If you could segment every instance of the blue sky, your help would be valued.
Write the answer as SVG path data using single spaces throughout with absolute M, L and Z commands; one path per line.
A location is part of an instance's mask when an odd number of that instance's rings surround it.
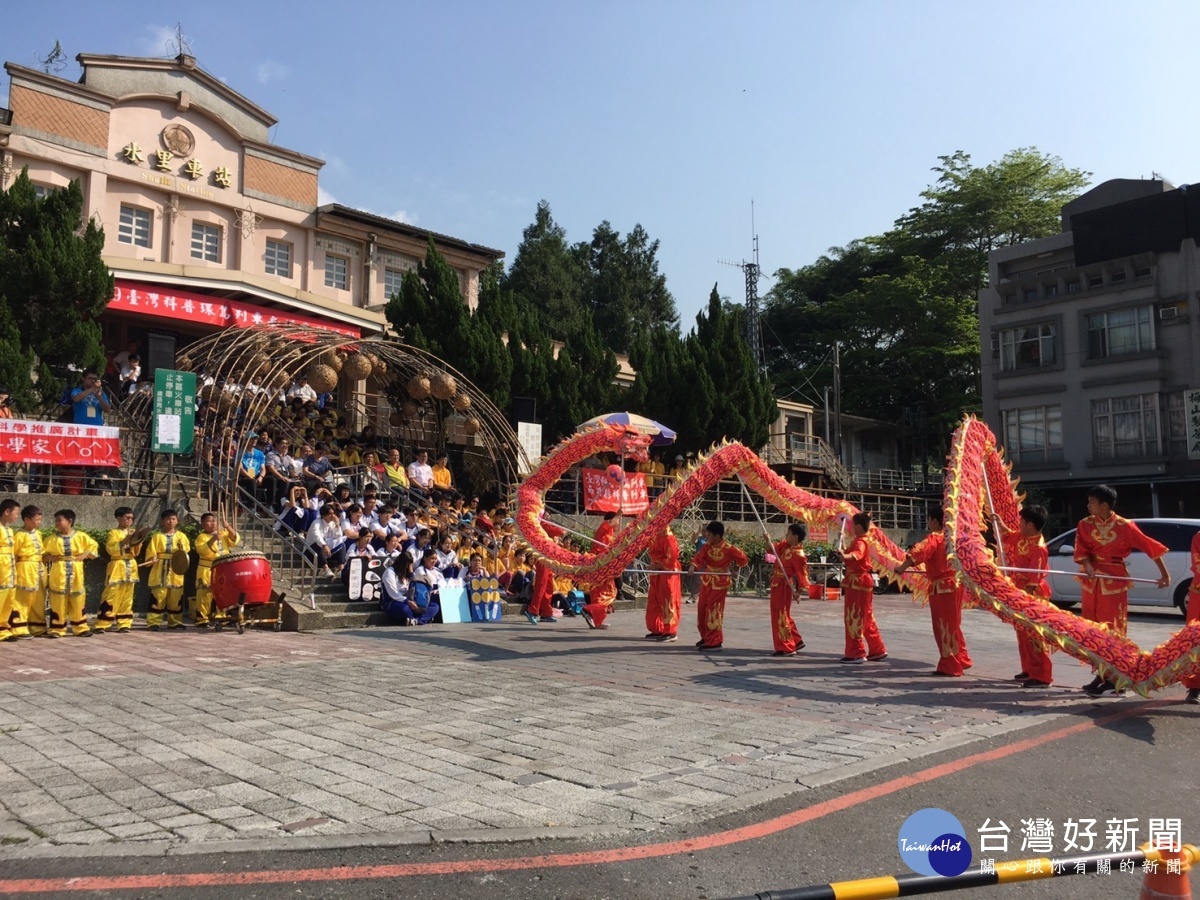
M 1093 180 L 1162 174 L 1178 184 L 1200 177 L 1193 155 L 1200 129 L 1190 80 L 1200 4 L 1181 2 L 739 2 L 374 2 L 44 2 L 12 4 L 0 29 L 0 56 L 30 66 L 59 40 L 73 60 L 61 74 L 76 79 L 78 52 L 163 56 L 173 27 L 180 22 L 201 65 L 278 117 L 274 142 L 325 159 L 321 194 L 338 201 L 506 251 L 510 261 L 539 199 L 547 199 L 571 241 L 586 240 L 602 219 L 624 232 L 640 222 L 661 244 L 659 259 L 687 328 L 714 283 L 735 300 L 744 294 L 741 272 L 718 263 L 750 254 L 752 197 L 764 271 L 805 265 L 831 246 L 881 231 L 918 200 L 938 156 L 963 149 L 983 164 L 1016 147 L 1035 146 L 1093 174 Z

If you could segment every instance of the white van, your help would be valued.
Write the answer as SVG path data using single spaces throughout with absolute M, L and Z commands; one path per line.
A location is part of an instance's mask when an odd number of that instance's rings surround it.
M 1171 586 L 1161 590 L 1152 583 L 1132 582 L 1129 588 L 1129 604 L 1164 607 L 1176 606 L 1186 616 L 1189 590 L 1192 579 L 1190 549 L 1193 537 L 1200 528 L 1200 519 L 1131 519 L 1149 537 L 1167 546 L 1164 563 L 1171 577 Z M 1078 567 L 1073 563 L 1075 528 L 1048 541 L 1050 569 L 1074 573 Z M 1080 602 L 1081 586 L 1072 575 L 1052 574 L 1047 579 L 1050 585 L 1052 602 L 1063 608 L 1072 608 Z M 1129 577 L 1155 580 L 1159 577 L 1157 565 L 1141 551 L 1134 551 L 1127 560 Z

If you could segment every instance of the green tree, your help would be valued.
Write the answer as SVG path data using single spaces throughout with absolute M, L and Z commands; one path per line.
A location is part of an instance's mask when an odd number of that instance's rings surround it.
M 711 292 L 707 309 L 698 313 L 694 339 L 689 342 L 689 349 L 699 369 L 705 372 L 713 387 L 711 420 L 705 434 L 706 441 L 710 443 L 724 437 L 739 441 L 756 450 L 768 441 L 771 423 L 779 416 L 769 379 L 759 371 L 745 337 L 745 311 L 743 306 L 723 303 L 715 284 Z
M 1085 186 L 1089 174 L 1064 167 L 1060 159 L 1023 147 L 984 167 L 973 166 L 970 156 L 962 152 L 940 158 L 937 181 L 922 192 L 923 204 L 905 214 L 883 235 L 856 240 L 799 269 L 781 269 L 766 302 L 765 333 L 769 365 L 778 385 L 802 391 L 810 402 L 820 402 L 819 390 L 832 383 L 831 351 L 835 342 L 842 343 L 843 410 L 898 423 L 909 409 L 923 406 L 928 414 L 924 434 L 906 434 L 911 446 L 927 447 L 935 460 L 944 449 L 949 427 L 966 411 L 978 409 L 980 395 L 977 296 L 987 279 L 987 255 L 992 249 L 1053 234 L 1059 229 L 1060 208 Z
M 102 258 L 105 234 L 94 221 L 83 222 L 83 195 L 78 181 L 39 199 L 24 169 L 7 191 L 0 193 L 0 374 L 6 378 L 18 408 L 31 410 L 56 404 L 70 378 L 69 366 L 102 370 L 105 360 L 101 329 L 97 321 L 114 294 L 114 278 Z
M 698 314 L 695 330 L 684 337 L 663 325 L 641 336 L 630 358 L 638 376 L 627 398 L 630 409 L 667 425 L 677 432 L 679 450 L 702 450 L 726 436 L 756 449 L 765 443 L 777 414 L 770 383 L 757 369 L 745 337 L 743 307 L 724 305 L 714 286 L 707 310 Z
M 607 346 L 619 352 L 628 352 L 640 336 L 654 326 L 679 327 L 674 299 L 666 287 L 666 278 L 658 270 L 657 253 L 660 242 L 651 240 L 640 224 L 623 238 L 605 220 L 594 230 L 591 242 L 575 245 L 574 252 L 584 275 L 582 294 L 584 306 L 592 311 L 598 331 Z
M 537 206 L 534 222 L 524 230 L 522 240 L 507 274 L 501 280 L 502 288 L 529 303 L 541 313 L 555 336 L 563 337 L 570 328 L 578 324 L 583 308 L 582 298 L 584 278 L 576 255 L 568 245 L 565 230 L 554 221 L 548 202 L 543 199 Z
M 403 340 L 444 360 L 464 374 L 476 387 L 490 395 L 497 406 L 503 408 L 508 404 L 512 364 L 501 338 L 492 323 L 491 305 L 503 303 L 496 278 L 487 276 L 481 284 L 481 302 L 489 311 L 485 314 L 472 314 L 460 292 L 458 276 L 430 239 L 425 260 L 416 269 L 406 272 L 399 293 L 389 300 L 385 314 Z

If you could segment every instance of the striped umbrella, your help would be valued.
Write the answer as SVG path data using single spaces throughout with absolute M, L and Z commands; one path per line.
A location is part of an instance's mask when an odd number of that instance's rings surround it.
M 581 431 L 591 426 L 599 424 L 606 424 L 628 426 L 639 432 L 653 437 L 652 444 L 661 446 L 673 443 L 676 439 L 676 434 L 673 430 L 658 422 L 645 417 L 627 412 L 619 412 L 600 415 L 588 420 L 577 427 L 577 431 Z

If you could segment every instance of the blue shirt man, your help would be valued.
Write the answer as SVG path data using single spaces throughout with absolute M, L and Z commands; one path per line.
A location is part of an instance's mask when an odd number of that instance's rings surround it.
M 104 395 L 104 390 L 97 372 L 87 371 L 83 374 L 82 385 L 70 391 L 70 400 L 73 410 L 73 421 L 75 425 L 104 426 L 104 413 L 112 408 Z

